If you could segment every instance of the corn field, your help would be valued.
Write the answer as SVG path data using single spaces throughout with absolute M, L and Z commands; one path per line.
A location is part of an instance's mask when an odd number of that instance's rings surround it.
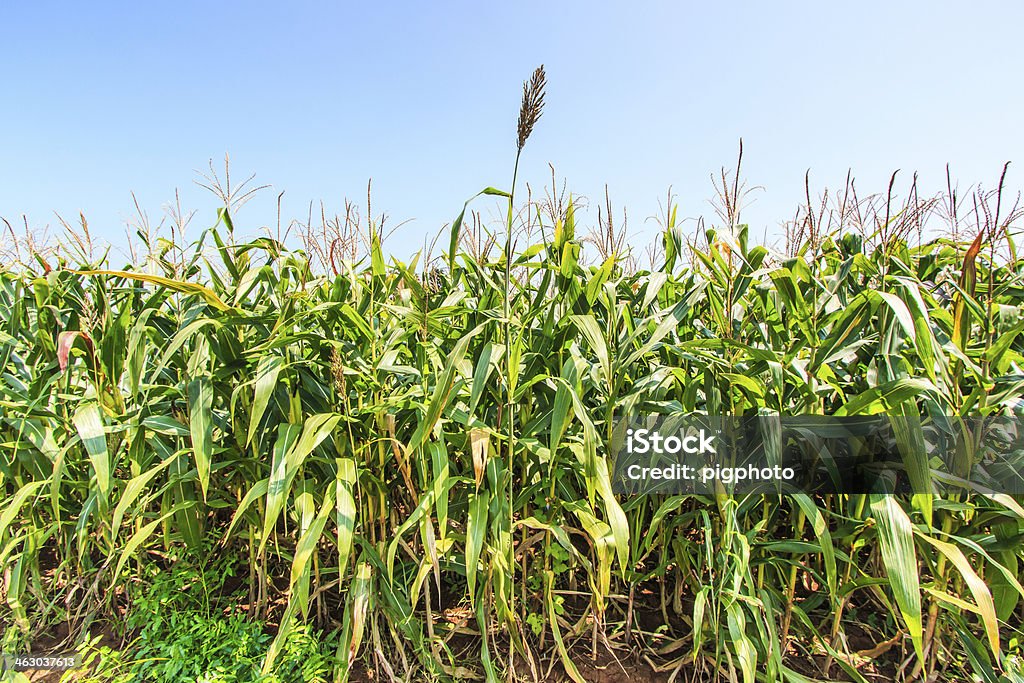
M 130 610 L 133 590 L 177 562 L 209 563 L 230 554 L 247 568 L 236 599 L 276 630 L 262 669 L 271 674 L 287 633 L 300 622 L 340 630 L 334 678 L 402 680 L 593 680 L 588 664 L 614 656 L 668 680 L 788 681 L 829 680 L 1024 680 L 1020 658 L 1022 500 L 999 492 L 966 490 L 949 495 L 619 496 L 612 493 L 609 445 L 616 416 L 637 412 L 721 415 L 1017 415 L 1024 386 L 1024 290 L 1013 237 L 1015 212 L 984 194 L 969 221 L 953 193 L 945 197 L 957 233 L 924 239 L 914 229 L 923 200 L 893 208 L 885 197 L 870 220 L 826 222 L 808 206 L 787 254 L 751 243 L 725 180 L 723 224 L 686 233 L 669 204 L 657 260 L 650 269 L 628 264 L 621 250 L 584 244 L 571 200 L 546 216 L 528 207 L 531 239 L 475 243 L 463 211 L 440 258 L 387 258 L 379 225 L 368 222 L 363 255 L 290 248 L 275 238 L 237 241 L 230 204 L 195 241 L 148 243 L 140 262 L 114 268 L 110 256 L 40 256 L 0 270 L 3 421 L 0 425 L 0 556 L 3 624 L 26 639 L 59 621 L 78 633 Z M 508 228 L 515 221 L 513 193 L 489 188 L 483 194 L 508 203 Z

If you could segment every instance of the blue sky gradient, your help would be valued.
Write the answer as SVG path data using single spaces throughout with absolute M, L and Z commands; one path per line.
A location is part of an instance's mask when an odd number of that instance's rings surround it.
M 549 82 L 545 114 L 525 149 L 519 178 L 538 188 L 550 183 L 549 162 L 573 192 L 597 200 L 608 183 L 616 207 L 627 207 L 633 242 L 641 246 L 654 234 L 653 217 L 671 184 L 679 198 L 681 216 L 711 215 L 711 173 L 734 163 L 738 138 L 745 139 L 744 177 L 759 187 L 744 215 L 756 235 L 776 236 L 803 196 L 803 173 L 810 168 L 813 188 L 840 184 L 851 167 L 862 191 L 882 191 L 893 169 L 903 169 L 903 188 L 917 169 L 924 191 L 943 188 L 947 161 L 963 187 L 978 181 L 993 187 L 1005 160 L 1024 165 L 1020 80 L 1024 65 L 1018 42 L 1024 3 L 858 3 L 841 7 L 815 3 L 755 3 L 710 7 L 703 3 L 193 3 L 39 3 L 5 3 L 0 10 L 0 160 L 0 216 L 39 227 L 85 212 L 95 235 L 118 245 L 133 211 L 131 191 L 154 219 L 180 188 L 183 206 L 196 209 L 195 229 L 210 224 L 217 201 L 193 182 L 196 172 L 231 155 L 233 176 L 273 185 L 239 213 L 238 228 L 251 233 L 274 222 L 276 194 L 284 190 L 284 217 L 305 217 L 310 200 L 323 200 L 329 212 L 342 211 L 344 196 L 363 201 L 367 179 L 373 177 L 374 211 L 387 211 L 391 225 L 412 218 L 392 238 L 391 251 L 407 254 L 456 215 L 467 198 L 486 185 L 508 187 L 515 150 L 515 128 L 522 82 L 539 63 L 545 63 Z M 1024 169 L 1011 166 L 1008 186 L 1021 188 Z

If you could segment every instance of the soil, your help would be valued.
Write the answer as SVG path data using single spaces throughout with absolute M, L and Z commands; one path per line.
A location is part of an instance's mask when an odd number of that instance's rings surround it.
M 623 653 L 613 653 L 605 649 L 600 650 L 596 659 L 578 649 L 571 654 L 580 674 L 587 683 L 669 683 L 673 678 L 673 667 L 663 671 L 656 670 L 645 658 Z M 826 658 L 818 655 L 810 656 L 796 654 L 787 660 L 787 666 L 812 679 L 822 679 Z M 56 654 L 68 652 L 64 642 L 67 626 L 63 625 L 54 632 L 36 639 L 31 649 L 34 654 Z M 557 654 L 551 654 L 543 661 L 536 662 L 540 680 L 552 683 L 567 683 L 572 680 L 566 673 Z M 882 660 L 857 669 L 867 680 L 878 683 L 894 680 L 889 662 Z M 357 662 L 349 678 L 352 683 L 382 683 L 386 679 L 362 662 Z M 33 683 L 59 683 L 64 672 L 47 670 L 28 670 L 24 672 Z M 107 628 L 99 632 L 101 638 L 99 643 L 115 649 L 122 646 L 122 641 Z M 466 654 L 477 649 L 476 643 L 467 638 L 465 642 L 449 642 L 451 649 Z M 675 677 L 677 681 L 704 680 L 694 677 L 693 665 L 685 665 Z M 517 667 L 518 679 L 525 682 L 534 680 L 528 667 L 521 658 Z M 845 681 L 850 680 L 834 661 L 830 668 L 828 680 Z
M 569 644 L 571 657 L 583 679 L 589 683 L 661 683 L 708 680 L 713 665 L 697 672 L 691 662 L 676 667 L 672 662 L 683 654 L 683 650 L 669 652 L 660 660 L 638 654 L 642 648 L 625 646 L 620 634 L 608 647 L 599 645 L 596 656 L 591 652 L 589 636 Z M 447 647 L 456 661 L 465 662 L 466 669 L 453 672 L 456 679 L 481 679 L 478 636 L 469 635 L 475 621 L 468 607 L 457 602 L 457 595 L 450 593 L 442 581 L 442 589 L 435 602 L 434 615 L 438 636 L 446 628 L 458 629 L 447 637 Z M 848 651 L 868 656 L 858 657 L 854 664 L 861 675 L 871 682 L 894 680 L 906 643 L 880 643 L 880 635 L 849 620 L 844 625 Z M 836 662 L 828 662 L 820 647 L 814 648 L 811 644 L 791 641 L 785 658 L 787 666 L 811 679 L 843 681 L 850 680 Z M 653 634 L 665 631 L 664 616 L 653 602 L 653 592 L 644 589 L 633 606 L 633 645 L 646 645 L 646 652 L 659 649 L 667 643 Z M 34 640 L 30 649 L 35 654 L 62 654 L 71 651 L 68 624 L 59 624 Z M 550 639 L 543 655 L 536 663 L 537 678 L 558 683 L 570 680 Z M 353 683 L 382 683 L 387 678 L 360 660 L 349 677 Z M 100 644 L 116 650 L 125 645 L 109 626 L 97 623 L 91 634 L 100 636 Z M 24 671 L 31 682 L 58 683 L 64 672 L 43 670 Z M 583 615 L 585 601 L 568 595 L 564 603 L 568 614 Z M 524 658 L 518 656 L 516 666 L 517 679 L 524 682 L 535 680 Z M 687 626 L 670 612 L 670 631 L 678 636 L 687 632 Z M 508 643 L 492 642 L 493 652 L 505 652 Z M 271 634 L 276 631 L 273 615 L 265 630 Z M 851 602 L 850 609 L 870 609 L 870 605 L 856 605 Z M 240 589 L 239 585 L 229 587 L 231 593 Z
M 636 658 L 616 659 L 610 653 L 606 653 L 595 661 L 585 658 L 575 662 L 577 668 L 584 679 L 590 683 L 666 683 L 672 674 L 668 672 L 658 673 L 645 662 Z M 559 677 L 551 679 L 557 681 L 570 681 L 569 677 L 565 675 L 563 670 L 558 670 Z

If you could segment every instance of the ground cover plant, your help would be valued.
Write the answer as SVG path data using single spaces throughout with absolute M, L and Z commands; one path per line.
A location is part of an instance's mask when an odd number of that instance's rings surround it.
M 1024 680 L 1020 661 L 1022 501 L 1003 493 L 971 490 L 945 495 L 615 496 L 607 453 L 616 415 L 633 411 L 727 415 L 1018 415 L 1024 383 L 1024 292 L 1014 238 L 1018 211 L 1001 189 L 959 197 L 953 185 L 938 198 L 857 195 L 852 181 L 839 193 L 805 204 L 780 253 L 753 242 L 739 218 L 739 170 L 719 180 L 720 220 L 684 228 L 670 199 L 650 268 L 628 251 L 607 210 L 597 230 L 584 236 L 572 197 L 517 203 L 513 185 L 481 193 L 508 203 L 507 221 L 491 233 L 474 221 L 471 204 L 454 222 L 439 257 L 423 252 L 406 263 L 386 255 L 381 222 L 349 215 L 304 230 L 303 249 L 289 248 L 280 237 L 238 238 L 236 194 L 228 186 L 214 227 L 170 241 L 140 231 L 137 258 L 125 266 L 74 241 L 52 255 L 36 250 L 1 270 L 0 560 L 5 652 L 23 651 L 58 626 L 78 643 L 98 680 L 737 680 Z M 543 71 L 524 86 L 515 164 L 543 110 Z M 910 465 L 929 478 L 931 464 L 920 453 Z M 925 227 L 938 215 L 949 230 L 932 236 Z M 121 646 L 97 643 L 97 628 Z

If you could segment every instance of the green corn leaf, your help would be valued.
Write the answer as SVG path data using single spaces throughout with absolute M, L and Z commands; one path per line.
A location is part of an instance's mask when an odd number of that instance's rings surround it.
M 918 537 L 938 550 L 950 561 L 960 574 L 975 600 L 977 611 L 981 618 L 993 657 L 998 661 L 1001 655 L 998 621 L 992 595 L 984 580 L 979 576 L 961 550 L 955 545 L 942 541 L 920 532 L 916 531 Z
M 278 377 L 284 366 L 284 359 L 278 356 L 265 356 L 260 359 L 256 374 L 254 398 L 250 412 L 246 443 L 247 447 L 251 444 L 277 385 Z
M 267 495 L 269 484 L 269 479 L 265 478 L 256 482 L 249 490 L 239 503 L 232 517 L 227 530 L 224 535 L 222 542 L 225 543 L 231 538 L 233 531 L 241 519 L 245 512 L 256 500 Z
M 131 557 L 149 538 L 153 533 L 159 524 L 170 517 L 179 513 L 187 508 L 195 505 L 195 502 L 184 502 L 177 505 L 172 508 L 162 516 L 148 523 L 135 532 L 126 544 L 120 554 L 116 568 L 112 577 L 112 581 L 117 579 L 126 563 Z
M 910 519 L 896 501 L 895 496 L 888 494 L 871 494 L 870 503 L 872 514 L 877 523 L 878 539 L 882 557 L 889 583 L 912 640 L 918 658 L 923 660 L 923 638 L 919 576 L 913 529 Z
M 574 683 L 586 683 L 572 659 L 563 640 L 558 622 L 553 590 L 554 580 L 554 573 L 549 570 L 545 572 L 545 610 L 547 614 L 549 623 L 561 661 L 566 673 Z
M 287 456 L 300 434 L 302 428 L 297 425 L 286 424 L 278 426 L 278 436 L 273 447 L 271 471 L 266 492 L 267 497 L 263 531 L 259 551 L 262 553 L 280 514 L 284 507 L 285 501 L 294 471 L 289 474 Z
M 9 501 L 0 516 L 0 539 L 3 539 L 11 524 L 18 515 L 26 501 L 37 491 L 48 483 L 46 480 L 26 483 L 22 486 L 10 497 Z
M 336 518 L 338 537 L 339 570 L 343 576 L 353 547 L 357 508 L 354 494 L 358 480 L 356 462 L 351 458 L 337 458 L 336 463 L 337 467 L 336 490 L 336 499 L 337 503 Z
M 215 292 L 207 287 L 191 282 L 175 280 L 164 277 L 135 272 L 125 271 L 97 270 L 86 270 L 82 271 L 72 271 L 80 275 L 91 276 L 103 275 L 135 280 L 163 287 L 181 293 L 200 296 L 209 304 L 218 310 L 224 312 L 234 310 L 218 297 Z
M 86 403 L 77 409 L 74 415 L 73 420 L 93 468 L 97 483 L 101 513 L 106 510 L 112 489 L 112 478 L 110 457 L 107 447 L 107 440 L 99 405 L 95 403 Z
M 826 578 L 829 590 L 829 595 L 833 603 L 837 600 L 838 580 L 838 575 L 835 550 L 831 533 L 824 517 L 818 507 L 806 493 L 798 492 L 792 494 L 792 499 L 796 501 L 807 519 L 811 522 L 813 530 L 824 559 Z
M 425 417 L 420 421 L 409 443 L 408 451 L 412 452 L 420 448 L 429 436 L 443 411 L 449 404 L 451 400 L 451 392 L 455 374 L 465 355 L 469 344 L 483 329 L 487 323 L 482 323 L 463 335 L 456 343 L 445 361 L 444 368 L 438 377 L 428 405 Z
M 340 420 L 340 415 L 327 413 L 314 415 L 305 420 L 300 436 L 296 425 L 281 425 L 277 442 L 274 447 L 272 470 L 268 486 L 265 523 L 260 548 L 261 554 L 279 517 L 291 488 L 292 481 L 305 460 L 315 448 L 331 434 Z
M 484 542 L 486 532 L 489 498 L 485 494 L 470 494 L 470 497 L 466 537 L 465 556 L 468 591 L 471 607 L 475 605 L 476 597 L 476 585 L 478 573 L 478 566 Z
M 150 482 L 176 459 L 177 454 L 167 457 L 158 465 L 151 468 L 130 480 L 126 485 L 120 497 L 113 513 L 111 525 L 111 543 L 116 540 L 125 512 L 145 489 Z
M 293 598 L 297 600 L 299 610 L 305 619 L 308 615 L 308 578 L 311 566 L 311 558 L 323 534 L 323 530 L 335 504 L 333 489 L 329 489 L 319 511 L 307 530 L 301 536 L 296 547 L 291 567 L 291 584 L 293 592 Z M 304 590 L 294 590 L 304 578 Z
M 211 381 L 203 376 L 190 381 L 188 387 L 190 430 L 193 454 L 195 459 L 203 499 L 206 500 L 209 486 L 213 448 L 212 421 L 213 388 Z
M 903 402 L 918 398 L 930 393 L 938 393 L 934 384 L 927 380 L 915 378 L 904 378 L 885 383 L 855 396 L 846 403 L 838 408 L 833 414 L 839 416 L 870 415 L 890 411 Z

